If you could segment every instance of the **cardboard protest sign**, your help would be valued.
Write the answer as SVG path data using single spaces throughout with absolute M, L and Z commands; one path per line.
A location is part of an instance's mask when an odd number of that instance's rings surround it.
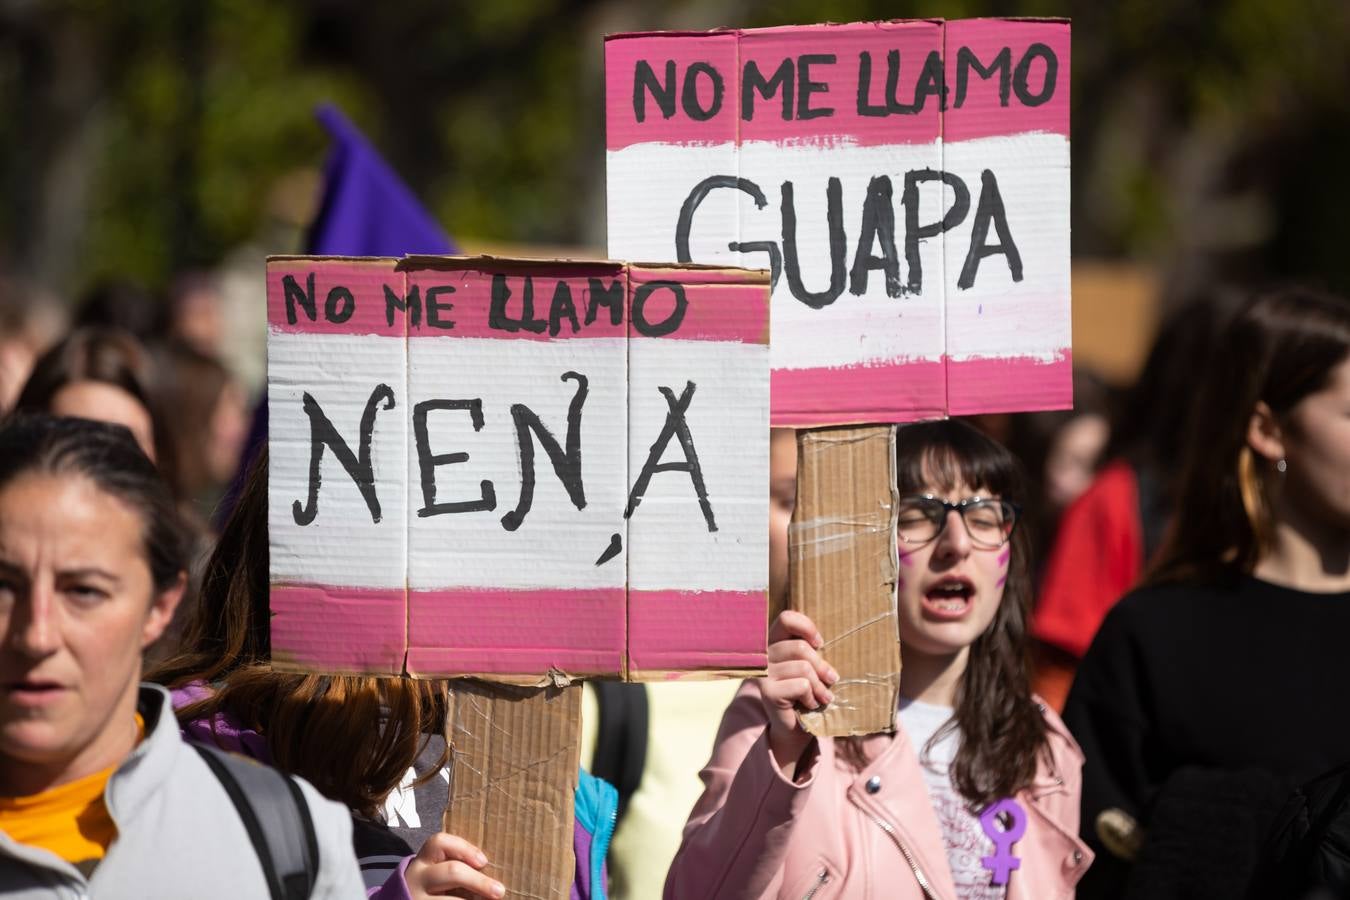
M 273 665 L 312 671 L 482 677 L 534 684 L 591 676 L 638 679 L 763 669 L 767 580 L 768 274 L 696 266 L 659 267 L 620 263 L 417 257 L 402 260 L 275 257 L 268 261 L 271 597 Z
M 512 897 L 568 900 L 576 868 L 573 849 L 574 797 L 580 761 L 581 684 L 558 688 L 524 688 L 462 680 L 454 683 L 447 708 L 447 739 L 451 747 L 451 780 L 448 803 L 443 818 L 443 830 L 466 839 L 487 853 L 489 863 L 483 872 L 503 882 Z
M 823 652 L 842 677 L 831 689 L 835 699 L 823 708 L 798 713 L 804 728 L 813 734 L 834 736 L 863 735 L 892 730 L 902 667 L 896 618 L 896 589 L 899 568 L 896 540 L 898 501 L 895 485 L 895 426 L 875 425 L 800 430 L 798 434 L 798 488 L 790 532 L 790 606 L 811 618 L 826 641 Z
M 770 267 L 773 287 L 772 421 L 783 426 L 850 426 L 799 432 L 798 502 L 789 534 L 792 606 L 813 616 L 825 639 L 824 652 L 842 675 L 829 708 L 801 716 L 806 729 L 823 736 L 868 733 L 892 729 L 900 671 L 895 606 L 893 427 L 866 426 L 961 414 L 1059 408 L 1071 403 L 1069 248 L 1069 24 L 1061 20 L 900 21 L 711 32 L 617 35 L 606 42 L 609 247 L 613 255 Z
M 772 418 L 776 425 L 799 426 L 906 421 L 948 415 L 1066 407 L 1071 401 L 1069 251 L 1069 26 L 1066 21 L 992 20 L 902 21 L 709 32 L 616 35 L 606 43 L 608 230 L 611 256 L 770 267 L 773 281 Z

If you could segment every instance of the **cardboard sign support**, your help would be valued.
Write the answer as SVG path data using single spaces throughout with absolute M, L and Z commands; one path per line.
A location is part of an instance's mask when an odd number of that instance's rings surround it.
M 490 859 L 485 873 L 507 885 L 511 897 L 567 900 L 574 875 L 573 832 L 573 799 L 580 756 L 580 684 L 561 688 L 524 688 L 464 680 L 453 683 L 447 710 L 447 739 L 452 748 L 449 802 L 444 815 L 444 828 L 483 849 Z
M 816 624 L 825 642 L 822 652 L 842 677 L 832 689 L 836 700 L 825 709 L 800 713 L 804 729 L 819 736 L 861 735 L 893 730 L 893 714 L 897 704 L 901 662 L 895 617 L 897 573 L 894 426 L 859 426 L 798 431 L 798 495 L 789 534 L 791 608 L 807 614 Z

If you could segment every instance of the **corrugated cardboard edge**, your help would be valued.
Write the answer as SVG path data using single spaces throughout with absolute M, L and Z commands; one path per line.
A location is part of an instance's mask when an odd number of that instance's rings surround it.
M 397 264 L 403 257 L 391 256 L 356 256 L 335 254 L 319 255 L 293 254 L 270 254 L 266 256 L 265 262 L 269 264 L 274 263 L 316 261 L 341 262 L 379 262 L 384 261 Z
M 449 800 L 443 820 L 443 829 L 474 843 L 490 860 L 484 872 L 506 885 L 508 897 L 568 900 L 575 873 L 574 836 L 574 798 L 580 761 L 581 687 L 530 689 L 468 681 L 455 681 L 447 703 L 446 732 L 451 749 Z
M 827 21 L 802 25 L 771 26 L 755 28 L 736 28 L 722 27 L 705 30 L 655 30 L 608 33 L 602 37 L 605 42 L 628 39 L 694 37 L 704 37 L 728 34 L 742 35 L 768 32 L 779 32 L 827 27 L 848 27 L 860 25 L 898 25 L 914 23 L 941 25 L 967 21 L 997 21 L 1057 24 L 1071 24 L 1071 19 L 1067 17 L 1039 16 L 978 16 L 953 19 L 930 17 L 874 19 L 851 22 L 841 22 Z
M 628 668 L 626 653 L 624 673 L 606 672 L 581 672 L 571 673 L 556 669 L 541 675 L 505 675 L 492 673 L 443 675 L 408 673 L 397 675 L 386 673 L 353 673 L 389 677 L 404 677 L 419 680 L 439 680 L 449 678 L 455 683 L 461 680 L 482 682 L 520 688 L 560 688 L 586 681 L 620 681 L 643 682 L 700 681 L 753 678 L 765 676 L 764 668 L 657 669 L 645 670 Z M 310 671 L 302 667 L 272 664 L 275 670 L 301 673 Z
M 730 669 L 648 670 L 628 669 L 626 681 L 635 682 L 655 683 L 676 681 L 690 682 L 764 677 L 766 670 L 758 668 L 747 668 L 745 669 Z
M 800 719 L 805 730 L 819 736 L 848 736 L 893 731 L 901 667 L 897 620 L 897 576 L 895 458 L 895 426 L 868 426 L 802 430 L 798 432 L 798 495 L 789 533 L 790 607 L 811 617 L 825 641 L 822 653 L 842 678 L 831 688 L 836 700 L 822 710 L 800 712 Z
M 409 255 L 395 259 L 397 271 L 426 270 L 458 271 L 463 270 L 484 270 L 508 272 L 532 272 L 551 266 L 566 270 L 574 268 L 581 270 L 608 267 L 626 272 L 633 269 L 648 271 L 677 271 L 723 273 L 737 276 L 738 281 L 747 284 L 769 284 L 771 273 L 766 269 L 736 267 L 722 264 L 688 263 L 661 261 L 618 260 L 605 258 L 570 257 L 538 258 L 507 257 L 480 254 L 476 255 Z M 268 257 L 283 260 L 306 259 L 324 259 L 328 257 Z M 387 258 L 333 257 L 347 261 Z
M 860 25 L 890 25 L 916 23 L 943 24 L 955 20 L 919 17 L 917 18 L 900 18 L 878 19 L 844 22 L 826 21 L 800 25 L 786 25 L 751 28 L 720 27 L 706 30 L 654 30 L 608 33 L 603 36 L 605 42 L 627 39 L 715 36 L 729 34 L 740 36 L 748 34 L 802 30 L 818 28 L 849 27 Z

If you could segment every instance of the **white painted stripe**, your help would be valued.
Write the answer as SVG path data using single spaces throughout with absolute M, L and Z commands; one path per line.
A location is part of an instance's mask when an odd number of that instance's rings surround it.
M 270 504 L 274 580 L 368 587 L 397 587 L 405 584 L 404 540 L 407 548 L 406 584 L 413 590 L 459 587 L 519 589 L 623 587 L 626 577 L 636 590 L 761 590 L 767 585 L 767 346 L 734 342 L 605 339 L 547 342 L 425 337 L 408 343 L 409 388 L 401 386 L 403 343 L 396 339 L 334 335 L 273 335 L 271 383 L 272 485 Z M 384 520 L 374 525 L 358 490 L 328 450 L 324 453 L 318 515 L 308 527 L 295 524 L 290 501 L 307 497 L 310 425 L 298 401 L 303 390 L 315 395 L 355 452 L 358 420 L 378 371 L 392 373 L 397 407 L 378 413 L 371 454 Z M 517 530 L 508 531 L 501 522 L 521 496 L 521 461 L 512 405 L 522 404 L 535 412 L 565 450 L 567 410 L 578 385 L 560 377 L 570 371 L 586 375 L 588 391 L 581 418 L 583 509 L 576 509 L 536 439 L 534 504 Z M 691 380 L 696 386 L 686 415 L 718 530 L 709 533 L 690 475 L 676 471 L 655 473 L 630 522 L 623 515 L 630 489 L 664 425 L 670 407 L 658 388 L 669 387 L 677 399 Z M 415 405 L 432 399 L 481 400 L 484 427 L 476 433 L 466 410 L 433 411 L 427 418 L 429 451 L 434 454 L 468 453 L 468 460 L 436 468 L 436 502 L 478 499 L 483 479 L 493 482 L 496 509 L 417 517 L 424 503 L 413 423 Z M 624 552 L 601 567 L 595 563 L 616 532 L 624 541 Z M 680 441 L 672 437 L 659 462 L 683 462 Z
M 789 179 L 794 186 L 803 282 L 809 290 L 822 290 L 831 280 L 826 249 L 826 184 L 832 174 L 841 180 L 846 270 L 853 266 L 866 188 L 874 175 L 891 177 L 903 283 L 910 273 L 903 260 L 904 210 L 900 203 L 906 171 L 925 168 L 944 169 L 960 177 L 971 192 L 969 214 L 942 240 L 925 240 L 919 247 L 924 292 L 914 296 L 888 298 L 879 271 L 871 271 L 863 297 L 845 293 L 824 310 L 814 310 L 792 297 L 783 278 L 774 292 L 771 319 L 774 368 L 816 368 L 902 359 L 939 359 L 945 351 L 959 355 L 1032 355 L 1068 345 L 1068 263 L 1069 143 L 1061 134 L 1030 133 L 941 144 L 870 147 L 789 145 L 749 141 L 735 154 L 731 145 L 689 146 L 642 144 L 607 153 L 609 254 L 614 258 L 673 259 L 679 211 L 693 186 L 712 174 L 739 175 L 758 184 L 768 203 L 761 211 L 742 191 L 715 190 L 697 211 L 691 232 L 690 250 L 694 261 L 767 268 L 767 253 L 734 253 L 726 248 L 730 241 L 782 241 L 781 184 Z M 1001 257 L 987 258 L 971 291 L 956 291 L 956 280 L 967 251 L 984 167 L 994 171 L 1024 263 L 1024 280 L 1012 283 Z M 951 201 L 952 192 L 930 181 L 920 186 L 920 223 L 934 222 Z M 962 316 L 956 324 L 943 322 L 943 292 L 949 296 L 949 314 Z
M 412 401 L 408 404 L 410 505 L 409 586 L 416 591 L 444 587 L 493 587 L 515 589 L 555 587 L 623 587 L 626 563 L 622 555 L 599 568 L 595 563 L 615 532 L 623 532 L 622 510 L 626 492 L 627 354 L 624 338 L 548 342 L 483 339 L 427 338 L 410 342 Z M 532 507 L 516 531 L 504 529 L 501 518 L 518 505 L 521 483 L 517 435 L 511 414 L 512 404 L 523 404 L 535 413 L 565 450 L 568 409 L 578 384 L 560 379 L 569 370 L 586 376 L 589 385 L 581 419 L 581 454 L 585 509 L 576 510 L 539 441 L 534 441 L 535 486 Z M 483 429 L 475 433 L 467 412 L 433 412 L 428 419 L 429 447 L 436 453 L 468 452 L 466 461 L 437 468 L 437 502 L 479 499 L 484 478 L 494 483 L 496 509 L 416 518 L 423 501 L 411 420 L 412 405 L 433 398 L 482 400 Z
M 709 532 L 689 474 L 679 471 L 659 472 L 652 477 L 644 498 L 629 522 L 629 581 L 633 590 L 761 590 L 767 587 L 768 533 L 768 377 L 765 345 L 635 339 L 630 344 L 630 416 L 629 483 L 634 483 L 665 423 L 669 408 L 658 387 L 669 387 L 678 399 L 690 380 L 696 384 L 686 416 L 689 433 L 696 450 L 717 532 Z M 682 464 L 686 457 L 677 439 L 670 441 L 659 461 Z
M 404 410 L 404 341 L 400 338 L 346 335 L 273 334 L 269 335 L 269 525 L 272 582 L 302 582 L 363 587 L 393 587 L 404 583 L 406 536 Z M 358 427 L 372 389 L 383 379 L 395 393 L 395 408 L 377 411 L 371 449 L 376 494 L 381 508 L 381 522 L 374 523 L 362 495 L 333 454 L 325 447 L 320 467 L 321 480 L 317 513 L 310 525 L 300 526 L 294 518 L 293 501 L 305 504 L 308 497 L 310 452 L 310 422 L 302 407 L 302 394 L 310 393 L 354 452 L 359 451 Z

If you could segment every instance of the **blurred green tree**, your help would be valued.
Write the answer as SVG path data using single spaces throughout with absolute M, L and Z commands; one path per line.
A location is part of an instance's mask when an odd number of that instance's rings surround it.
M 334 0 L 285 5 L 263 0 L 147 0 L 119 5 L 88 0 L 0 1 L 0 159 L 5 198 L 0 207 L 0 265 L 69 293 L 104 274 L 131 275 L 155 287 L 183 266 L 210 265 L 261 228 L 280 180 L 320 162 L 326 141 L 311 117 L 315 103 L 331 99 L 365 129 L 449 229 L 459 237 L 603 247 L 604 176 L 602 34 L 613 31 L 861 20 L 895 16 L 1066 15 L 1074 19 L 1074 240 L 1077 253 L 1155 261 L 1170 270 L 1180 288 L 1214 277 L 1302 276 L 1350 291 L 1350 255 L 1340 250 L 1337 216 L 1350 200 L 1350 92 L 1350 5 L 1339 0 L 1174 2 L 1069 0 L 935 0 L 902 10 L 878 0 L 744 0 L 625 3 L 618 0 L 497 0 L 481 3 L 410 0 L 387 4 Z

